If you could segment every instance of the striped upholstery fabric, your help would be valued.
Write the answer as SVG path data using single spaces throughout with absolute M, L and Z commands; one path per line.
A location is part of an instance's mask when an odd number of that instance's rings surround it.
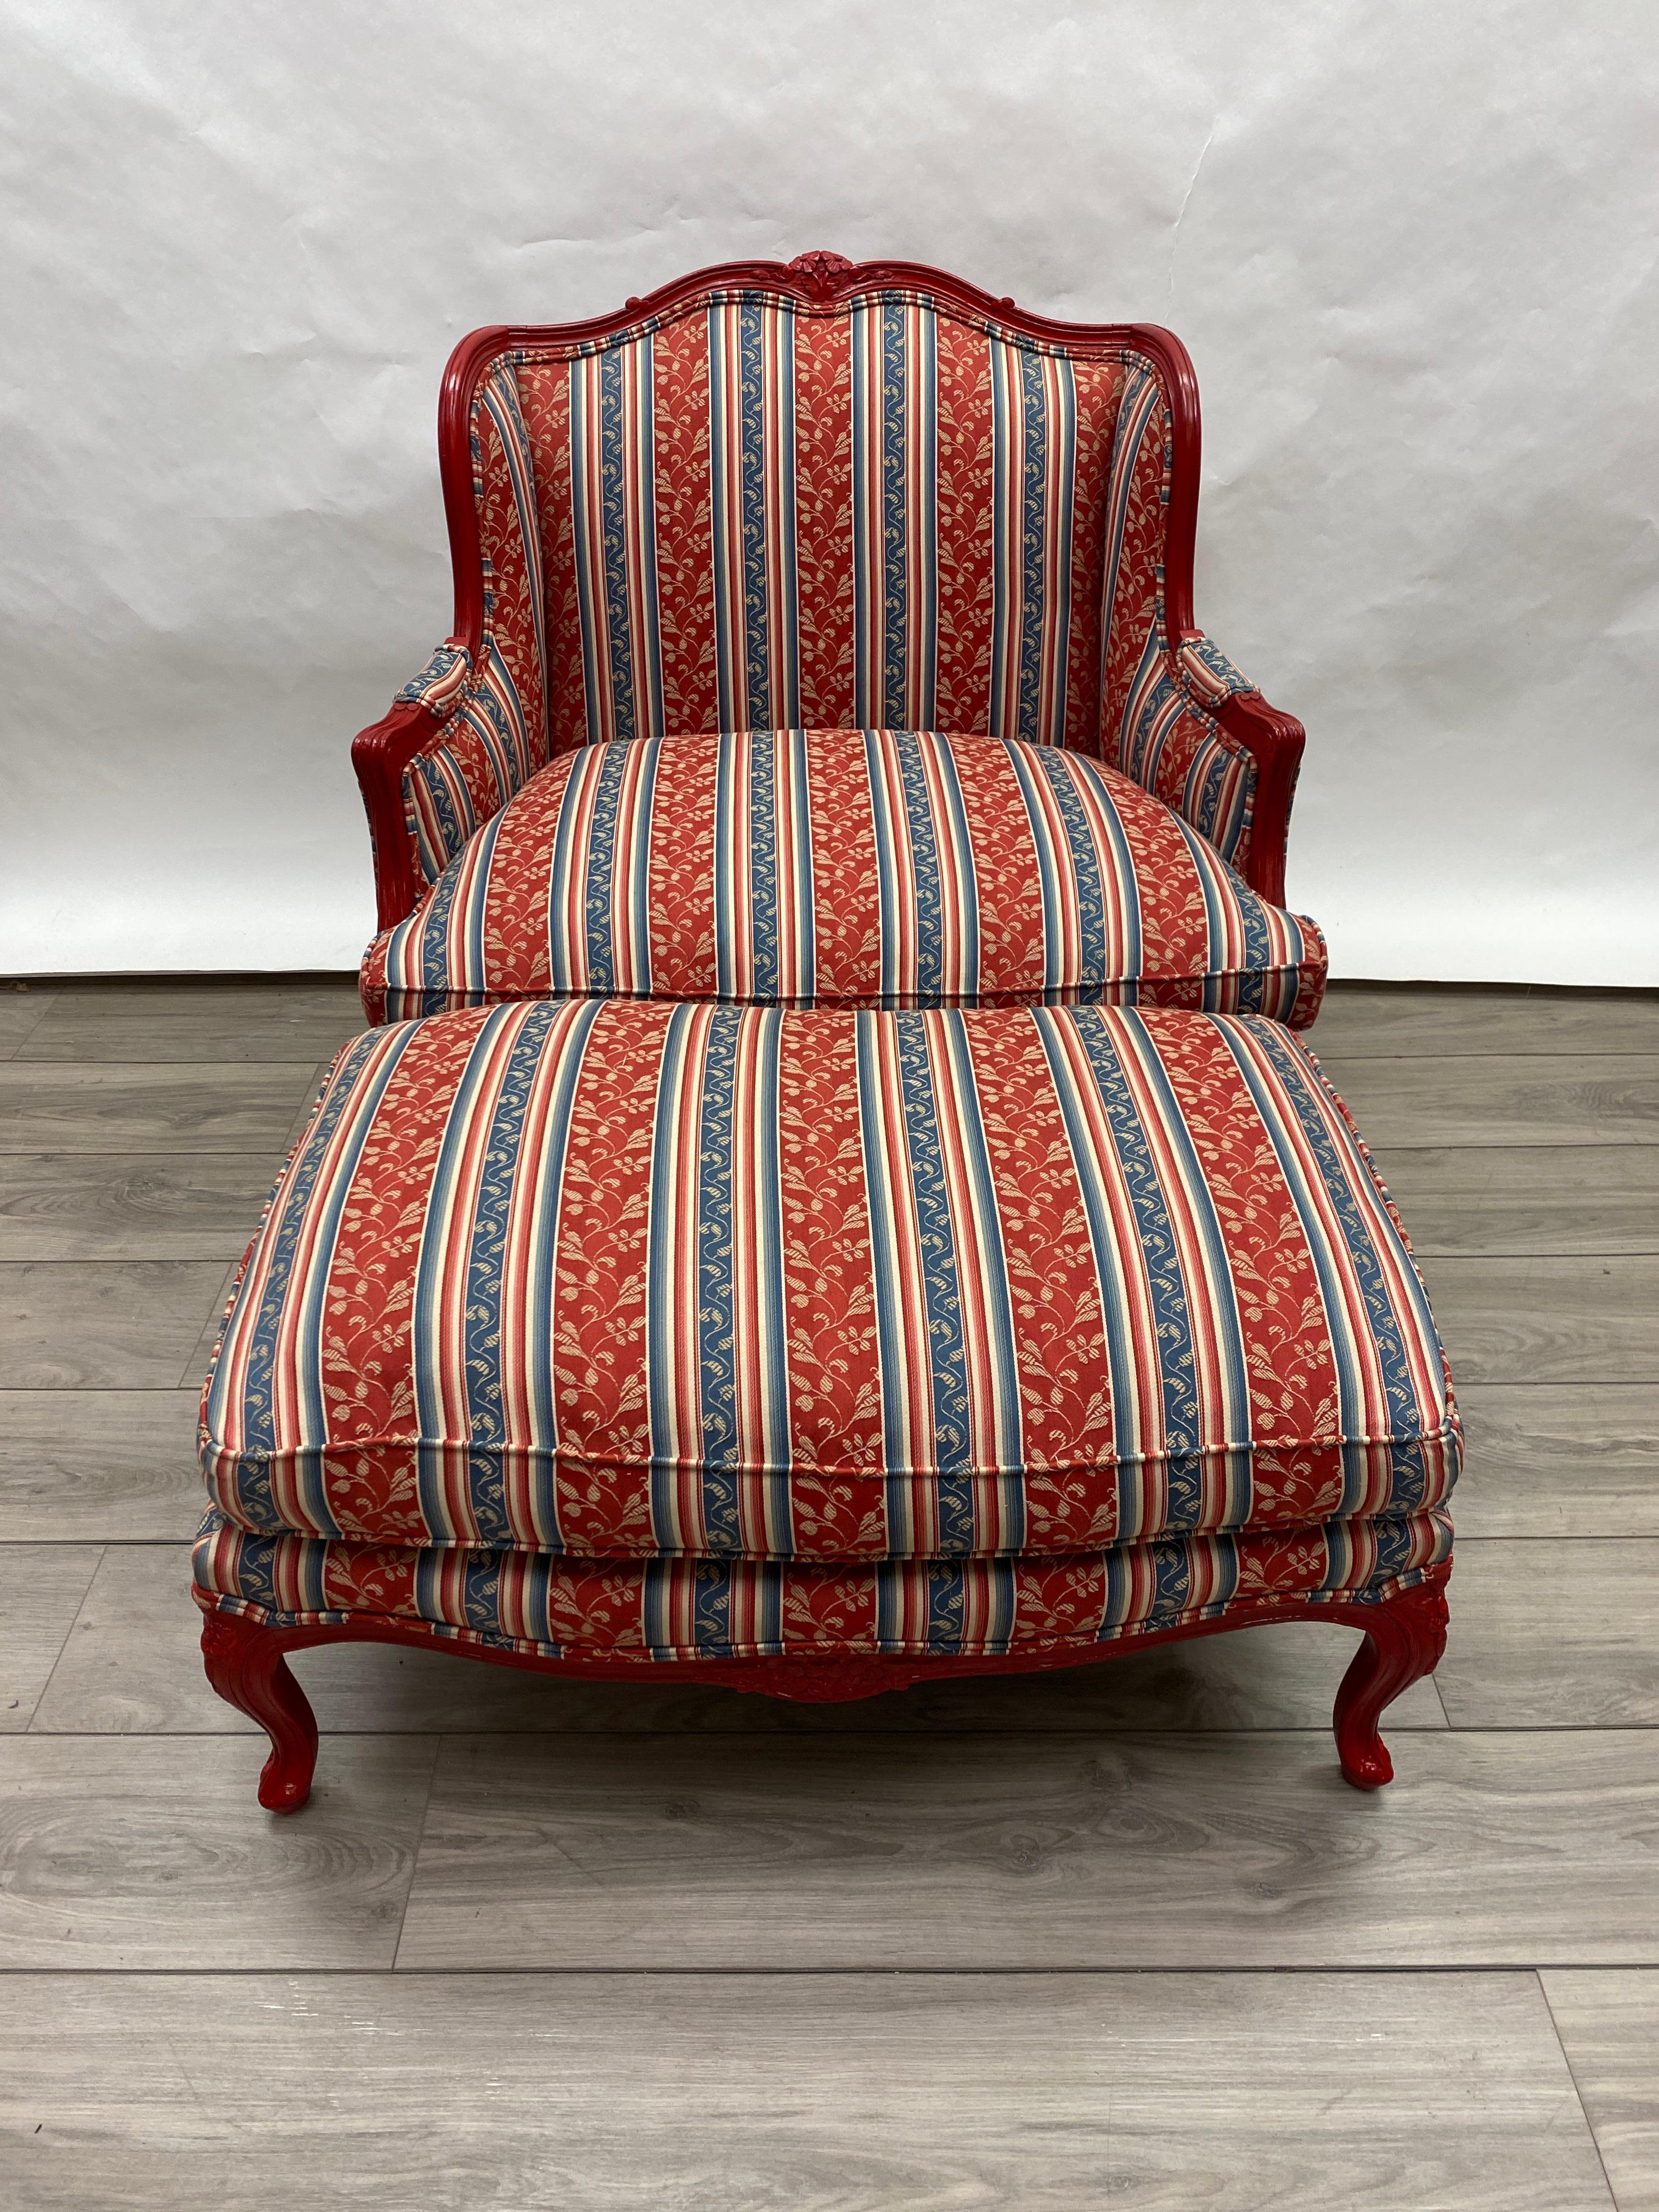
M 863 294 L 826 311 L 757 291 L 714 292 L 616 337 L 578 347 L 521 349 L 507 358 L 520 393 L 540 496 L 553 746 L 692 731 L 817 726 L 943 727 L 1097 750 L 1107 491 L 1127 356 L 1107 348 L 1040 343 L 907 290 Z
M 845 1562 L 708 1559 L 586 1560 L 543 1551 L 417 1548 L 287 1535 L 251 1536 L 212 1514 L 195 1547 L 197 1586 L 227 1608 L 276 1622 L 343 1621 L 363 1613 L 429 1625 L 436 1641 L 478 1644 L 553 1657 L 600 1655 L 643 1662 L 741 1656 L 875 1654 L 988 1655 L 1066 1644 L 1088 1645 L 1197 1620 L 1248 1620 L 1281 1601 L 1387 1596 L 1450 1555 L 1452 1530 L 1444 1510 L 1434 1509 L 1393 1518 L 1329 1522 L 1322 1527 L 1176 1538 L 1059 1557 Z
M 453 860 L 415 914 L 370 947 L 362 986 L 371 1019 L 398 1019 L 512 998 L 597 994 L 814 1006 L 839 1001 L 894 1006 L 1036 1002 L 1147 1003 L 1267 1013 L 1299 1025 L 1313 1020 L 1326 979 L 1323 942 L 1313 923 L 1263 902 L 1182 819 L 1133 783 L 1075 753 L 1013 741 L 872 729 L 640 739 L 568 752 L 540 772 Z
M 1244 865 L 1256 781 L 1254 757 L 1223 731 L 1212 711 L 1231 693 L 1211 688 L 1214 679 L 1211 669 L 1188 649 L 1170 654 L 1155 635 L 1149 639 L 1129 696 L 1115 758 L 1123 775 L 1158 798 L 1236 867 Z
M 467 1011 L 368 1032 L 343 1051 L 246 1261 L 204 1401 L 201 1458 L 213 1504 L 246 1532 L 613 1560 L 1071 1558 L 1158 1537 L 1413 1520 L 1443 1503 L 1459 1464 L 1458 1431 L 1428 1304 L 1395 1217 L 1342 1109 L 1289 1030 L 1265 1018 L 1089 1007 L 853 1013 L 577 999 Z
M 1255 780 L 1255 758 L 1221 728 L 1216 712 L 1234 692 L 1254 689 L 1206 637 L 1189 638 L 1172 647 L 1164 625 L 1164 557 L 1171 471 L 1170 422 L 1166 398 L 1149 363 L 1128 362 L 1108 491 L 1107 543 L 1109 550 L 1103 626 L 1100 757 L 1164 799 L 1237 868 L 1247 865 Z
M 472 410 L 472 456 L 483 574 L 484 634 L 477 662 L 453 642 L 438 649 L 423 671 L 398 694 L 399 702 L 422 706 L 442 725 L 441 735 L 408 764 L 403 783 L 404 819 L 418 880 L 430 882 L 549 757 L 545 683 L 548 659 L 538 506 L 532 458 L 512 366 L 503 361 L 483 380 Z
M 464 651 L 459 657 L 466 674 L 458 684 L 455 669 L 441 672 L 435 683 L 416 682 L 404 690 L 444 722 L 443 738 L 413 757 L 404 773 L 404 820 L 417 858 L 417 876 L 430 884 L 466 848 L 469 839 L 524 787 L 546 757 L 526 721 L 522 699 L 493 636 L 486 636 L 476 669 Z
M 404 689 L 447 722 L 404 778 L 406 827 L 420 875 L 430 882 L 537 764 L 577 744 L 684 732 L 810 726 L 939 728 L 1068 747 L 1103 758 L 1164 799 L 1237 867 L 1247 857 L 1255 772 L 1250 754 L 1220 729 L 1215 708 L 1244 683 L 1206 641 L 1167 640 L 1162 572 L 1170 466 L 1170 410 L 1152 362 L 1130 347 L 1039 341 L 910 290 L 874 290 L 823 308 L 763 292 L 714 290 L 603 340 L 503 351 L 482 382 L 472 410 L 474 482 L 484 569 L 486 651 L 459 698 L 451 662 Z

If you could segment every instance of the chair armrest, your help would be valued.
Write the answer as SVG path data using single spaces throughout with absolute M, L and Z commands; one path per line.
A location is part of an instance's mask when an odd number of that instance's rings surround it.
M 1188 694 L 1212 715 L 1226 738 L 1241 746 L 1254 758 L 1255 777 L 1242 854 L 1234 863 L 1254 890 L 1274 904 L 1284 904 L 1285 860 L 1290 817 L 1305 738 L 1304 726 L 1294 717 L 1273 707 L 1202 632 L 1185 632 L 1174 649 Z
M 454 636 L 435 651 L 423 670 L 399 691 L 388 714 L 354 738 L 351 755 L 368 818 L 380 930 L 403 921 L 478 827 L 491 818 L 525 783 L 537 765 L 520 693 L 490 633 L 484 632 L 476 657 Z
M 1288 822 L 1306 733 L 1295 718 L 1273 708 L 1200 630 L 1178 632 L 1170 645 L 1148 651 L 1127 715 L 1123 769 L 1176 810 L 1266 899 L 1283 904 Z

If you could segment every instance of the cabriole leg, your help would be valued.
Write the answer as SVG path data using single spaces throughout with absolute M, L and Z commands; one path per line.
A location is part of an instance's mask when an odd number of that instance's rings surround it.
M 1437 1583 L 1412 1586 L 1378 1607 L 1363 1609 L 1365 1639 L 1355 1655 L 1338 1691 L 1333 1719 L 1342 1775 L 1353 1786 L 1370 1790 L 1393 1779 L 1392 1760 L 1377 1729 L 1381 1713 L 1415 1680 L 1434 1670 L 1444 1651 L 1449 1610 L 1443 1588 Z M 1353 1620 L 1361 1613 L 1357 1607 L 1346 1617 Z
M 318 1750 L 318 1730 L 309 1702 L 285 1663 L 281 1632 L 233 1613 L 215 1612 L 205 1614 L 202 1639 L 204 1668 L 212 1687 L 222 1698 L 256 1721 L 267 1732 L 272 1748 L 261 1773 L 258 1794 L 260 1803 L 270 1811 L 289 1813 L 301 1809 L 307 1801 Z

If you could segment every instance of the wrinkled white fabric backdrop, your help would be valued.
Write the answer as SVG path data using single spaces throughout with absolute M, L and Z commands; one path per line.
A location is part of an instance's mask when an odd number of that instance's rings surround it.
M 481 322 L 582 317 L 702 263 L 816 248 L 928 260 L 1057 315 L 1166 321 L 1192 349 L 1206 406 L 1198 618 L 1310 734 L 1291 842 L 1291 895 L 1328 927 L 1339 974 L 1612 983 L 1653 981 L 1659 886 L 1655 559 L 1658 47 L 1650 1 L 1115 0 L 1115 4 L 641 0 L 12 0 L 0 27 L 5 313 L 0 316 L 4 906 L 0 969 L 32 971 L 346 967 L 372 927 L 368 854 L 346 747 L 451 625 L 433 421 L 441 368 L 455 338 Z

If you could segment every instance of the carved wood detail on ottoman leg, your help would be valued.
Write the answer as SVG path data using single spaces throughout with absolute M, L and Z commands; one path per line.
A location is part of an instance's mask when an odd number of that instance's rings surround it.
M 240 1615 L 216 1611 L 204 1615 L 201 1647 L 209 1682 L 221 1697 L 256 1721 L 268 1734 L 272 1748 L 261 1773 L 258 1795 L 262 1806 L 274 1812 L 291 1813 L 302 1808 L 308 1798 L 318 1753 L 318 1729 L 308 1699 L 287 1666 L 283 1653 L 288 1640 L 280 1630 L 261 1626 Z
M 1434 1671 L 1444 1652 L 1449 1610 L 1443 1583 L 1435 1582 L 1405 1589 L 1377 1607 L 1346 1609 L 1349 1620 L 1362 1615 L 1367 1635 L 1347 1669 L 1334 1701 L 1334 1726 L 1343 1777 L 1356 1788 L 1374 1790 L 1393 1779 L 1392 1760 L 1377 1729 L 1381 1712 L 1418 1679 Z

